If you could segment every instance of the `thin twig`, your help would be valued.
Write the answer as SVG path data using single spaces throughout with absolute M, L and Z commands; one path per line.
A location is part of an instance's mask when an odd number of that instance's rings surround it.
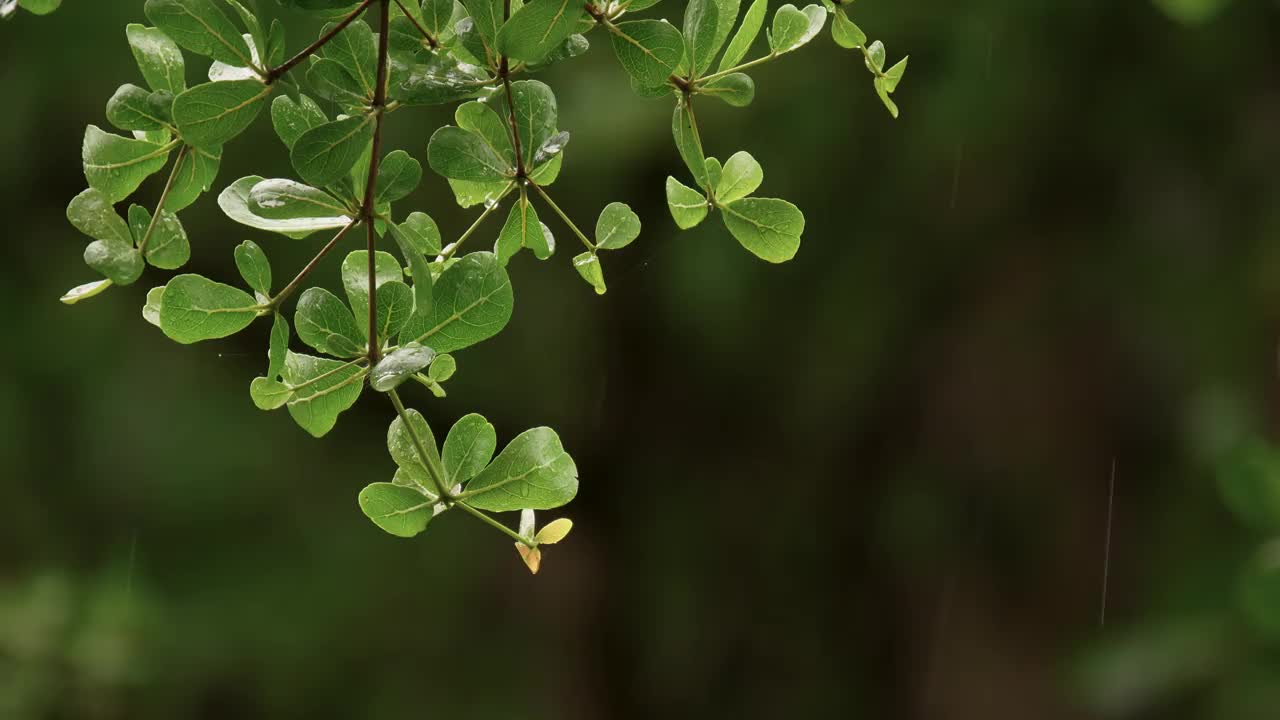
M 277 309 L 292 295 L 318 264 L 337 244 L 345 235 L 359 223 L 359 218 L 352 221 L 341 229 L 298 274 L 295 278 L 268 303 L 268 308 Z
M 1109 576 L 1109 567 L 1111 548 L 1116 471 L 1116 461 L 1113 457 L 1112 463 L 1109 487 L 1107 520 L 1104 551 L 1104 561 L 1102 585 L 1102 594 L 1100 614 L 1100 625 L 1105 625 L 1106 616 Z
M 567 215 L 551 198 L 539 184 L 535 183 L 530 180 L 528 184 L 532 186 L 544 200 L 589 250 L 593 251 L 597 248 L 572 221 Z
M 354 21 L 372 4 L 375 0 L 364 0 L 358 7 L 331 29 L 306 48 L 279 66 L 268 70 L 263 80 L 267 84 L 271 84 L 329 43 L 334 37 Z
M 179 151 L 172 169 L 157 204 L 155 212 L 152 216 L 142 239 L 138 245 L 138 252 L 145 255 L 146 249 L 153 235 L 156 226 L 169 196 L 189 147 L 184 145 Z
M 394 0 L 397 5 L 408 19 L 423 36 L 433 50 L 439 48 L 440 44 L 437 38 L 430 33 L 405 6 L 401 0 Z

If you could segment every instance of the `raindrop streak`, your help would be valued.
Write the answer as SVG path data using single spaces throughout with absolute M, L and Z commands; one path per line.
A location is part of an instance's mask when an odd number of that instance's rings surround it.
M 1104 548 L 1104 559 L 1102 585 L 1102 593 L 1100 615 L 1100 626 L 1104 626 L 1106 621 L 1106 611 L 1109 574 L 1109 565 L 1113 518 L 1116 470 L 1116 459 L 1112 459 L 1109 488 L 1106 530 Z
M 961 167 L 963 163 L 965 148 L 965 142 L 963 139 L 958 143 L 952 181 L 950 204 L 949 209 L 954 211 L 956 207 L 961 171 Z

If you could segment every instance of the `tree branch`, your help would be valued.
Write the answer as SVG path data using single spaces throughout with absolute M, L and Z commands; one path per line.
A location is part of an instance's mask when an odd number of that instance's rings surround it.
M 439 40 L 431 34 L 414 16 L 405 6 L 401 0 L 394 0 L 397 5 L 408 19 L 422 35 L 429 45 L 432 50 L 440 48 Z
M 358 18 L 375 0 L 364 0 L 358 7 L 336 25 L 306 48 L 279 66 L 269 70 L 263 79 L 266 84 L 271 84 L 329 43 L 334 37 Z
M 376 114 L 369 169 L 361 215 L 367 229 L 368 277 L 368 312 L 369 360 L 371 366 L 376 365 L 380 358 L 380 350 L 377 328 L 376 241 L 375 219 L 376 215 L 375 206 L 378 174 L 380 169 L 383 122 L 385 116 L 389 57 L 389 27 L 391 0 L 380 0 L 381 6 L 379 29 L 377 84 L 371 110 Z
M 298 274 L 295 278 L 268 303 L 268 307 L 273 310 L 277 309 L 292 295 L 318 264 L 337 244 L 343 237 L 359 223 L 358 218 L 341 229 Z

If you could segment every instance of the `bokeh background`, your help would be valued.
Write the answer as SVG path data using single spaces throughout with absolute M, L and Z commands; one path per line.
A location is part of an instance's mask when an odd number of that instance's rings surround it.
M 749 149 L 766 167 L 764 193 L 797 201 L 810 221 L 799 258 L 776 268 L 748 256 L 715 221 L 680 235 L 664 209 L 663 178 L 681 165 L 669 137 L 669 104 L 637 98 L 599 36 L 589 56 L 547 73 L 574 141 L 556 194 L 570 213 L 589 222 L 607 201 L 629 201 L 647 222 L 643 241 L 609 258 L 610 294 L 598 300 L 574 274 L 565 251 L 543 265 L 524 255 L 513 266 L 517 314 L 501 336 L 464 353 L 446 401 L 410 393 L 438 429 L 470 410 L 487 414 L 505 439 L 535 424 L 557 427 L 582 470 L 572 538 L 547 552 L 541 576 L 529 577 L 508 540 L 460 516 L 443 519 L 416 541 L 397 541 L 371 526 L 354 505 L 358 489 L 393 473 L 383 442 L 391 408 L 367 395 L 324 442 L 310 439 L 283 414 L 256 412 L 246 390 L 263 363 L 265 325 L 224 342 L 178 347 L 139 317 L 144 293 L 162 274 L 70 309 L 57 296 L 91 277 L 63 208 L 81 188 L 79 141 L 118 84 L 138 81 L 122 28 L 143 18 L 141 0 L 70 1 L 55 15 L 0 24 L 0 214 L 4 219 L 0 409 L 0 719 L 200 718 L 807 718 L 1264 720 L 1280 717 L 1280 548 L 1280 460 L 1275 448 L 1280 268 L 1280 4 L 1272 0 L 973 0 L 957 3 L 858 2 L 853 17 L 910 63 L 896 123 L 880 107 L 859 57 L 823 40 L 755 73 L 759 97 L 747 110 L 704 104 L 699 116 L 714 155 Z M 198 272 L 234 279 L 231 250 L 243 238 L 263 244 L 283 277 L 317 246 L 252 232 L 223 218 L 209 195 L 185 214 Z M 217 187 L 246 174 L 289 175 L 288 158 L 263 121 L 229 150 Z M 454 237 L 471 221 L 431 174 L 413 200 Z M 388 143 L 421 154 L 444 109 L 394 115 Z M 290 37 L 298 48 L 315 29 L 304 22 Z M 318 277 L 336 285 L 337 261 Z

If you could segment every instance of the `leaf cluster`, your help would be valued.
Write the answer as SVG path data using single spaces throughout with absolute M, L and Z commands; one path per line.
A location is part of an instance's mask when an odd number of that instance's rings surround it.
M 303 430 L 319 438 L 367 391 L 386 395 L 397 412 L 387 438 L 395 475 L 360 492 L 357 505 L 380 529 L 404 538 L 422 533 L 435 516 L 457 508 L 510 536 L 531 571 L 541 566 L 541 547 L 562 540 L 571 525 L 565 519 L 537 529 L 534 511 L 560 508 L 577 495 L 577 469 L 553 430 L 541 427 L 519 434 L 498 454 L 495 428 L 477 414 L 459 419 L 440 446 L 422 414 L 405 406 L 398 392 L 407 382 L 440 398 L 458 366 L 454 355 L 498 334 L 513 317 L 514 294 L 508 269 L 525 251 L 539 262 L 554 259 L 558 243 L 546 219 L 554 218 L 584 247 L 571 264 L 597 294 L 607 292 L 604 257 L 632 245 L 642 234 L 642 220 L 623 202 L 604 206 L 588 233 L 552 199 L 572 135 L 559 127 L 557 97 L 535 74 L 588 52 L 590 33 L 603 34 L 637 95 L 673 102 L 672 137 L 694 185 L 668 177 L 665 193 L 677 227 L 693 228 L 715 211 L 738 244 L 769 263 L 789 261 L 798 252 L 806 221 L 795 204 L 757 195 L 765 172 L 748 151 L 733 152 L 724 163 L 706 151 L 695 109 L 705 96 L 741 108 L 754 100 L 753 68 L 798 50 L 819 35 L 831 17 L 835 42 L 860 52 L 889 111 L 907 60 L 886 69 L 884 45 L 867 39 L 847 15 L 847 3 L 779 7 L 766 30 L 767 0 L 756 0 L 743 12 L 739 0 L 690 0 L 679 27 L 663 19 L 633 18 L 657 0 L 275 0 L 326 22 L 315 40 L 290 53 L 285 25 L 253 0 L 145 0 L 147 23 L 125 28 L 139 75 L 117 89 L 106 103 L 105 118 L 115 133 L 90 124 L 83 137 L 82 160 L 87 186 L 66 209 L 69 222 L 90 239 L 83 258 L 101 276 L 62 297 L 68 305 L 138 281 L 147 270 L 180 271 L 192 256 L 193 244 L 179 214 L 216 186 L 225 146 L 266 115 L 293 167 L 293 177 L 246 176 L 228 182 L 216 196 L 228 219 L 275 242 L 308 242 L 318 232 L 329 236 L 308 264 L 278 282 L 262 238 L 242 241 L 233 252 L 240 279 L 230 284 L 188 272 L 149 290 L 142 316 L 175 342 L 187 344 L 226 338 L 261 320 L 271 324 L 265 372 L 250 383 L 250 399 L 264 411 L 284 409 Z M 426 167 L 447 182 L 460 209 L 480 208 L 471 228 L 449 243 L 430 214 L 401 207 L 423 181 Z M 439 104 L 454 106 L 453 122 L 424 137 L 426 155 L 382 147 L 383 125 L 401 113 Z M 325 259 L 361 230 L 365 247 L 347 250 L 336 270 L 341 296 L 314 282 L 334 270 Z M 155 205 L 122 204 L 168 168 Z M 205 58 L 207 81 L 187 85 L 191 56 Z M 34 12 L 53 10 L 56 0 L 15 0 Z M 490 514 L 517 511 L 522 518 L 514 531 Z M 766 54 L 746 60 L 763 31 Z M 505 210 L 504 223 L 485 229 L 488 218 Z M 14 11 L 14 0 L 0 0 L 0 15 Z M 486 233 L 492 245 L 475 246 Z

